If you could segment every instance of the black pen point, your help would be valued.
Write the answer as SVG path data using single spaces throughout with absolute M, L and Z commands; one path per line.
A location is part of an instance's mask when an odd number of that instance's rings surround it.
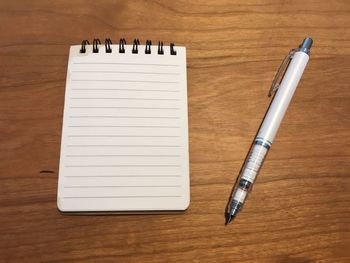
M 227 214 L 226 217 L 226 221 L 225 225 L 226 225 L 230 224 L 232 220 L 232 216 L 229 214 Z
M 238 213 L 232 213 L 234 214 L 228 213 L 226 215 L 226 221 L 225 225 L 227 225 L 231 223 L 237 214 Z
M 237 200 L 232 200 L 229 205 L 229 209 L 227 210 L 226 217 L 226 225 L 227 225 L 232 222 L 237 215 L 241 209 L 243 205 L 242 203 L 235 201 Z

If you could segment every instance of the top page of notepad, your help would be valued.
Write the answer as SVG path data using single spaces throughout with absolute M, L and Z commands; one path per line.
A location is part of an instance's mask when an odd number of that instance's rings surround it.
M 79 52 L 81 46 L 72 46 L 70 50 L 66 87 L 59 173 L 58 194 L 57 201 L 59 210 L 63 212 L 113 212 L 185 210 L 189 203 L 188 113 L 187 108 L 186 53 L 185 47 L 175 47 L 177 55 L 170 55 L 170 48 L 164 45 L 164 55 L 158 55 L 156 46 L 152 46 L 150 54 L 145 54 L 145 46 L 139 45 L 139 54 L 132 54 L 132 45 L 126 45 L 124 54 L 119 54 L 117 45 L 112 45 L 112 53 L 107 53 L 101 44 L 98 53 L 92 53 L 92 46 L 88 45 L 84 54 Z

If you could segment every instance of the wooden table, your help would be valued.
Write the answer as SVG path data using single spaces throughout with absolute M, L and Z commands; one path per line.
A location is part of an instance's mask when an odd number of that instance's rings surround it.
M 350 4 L 346 1 L 279 1 L 275 0 L 223 1 L 99 1 L 19 1 L 1 0 L 0 5 L 0 68 L 0 262 L 279 262 L 312 262 L 324 260 L 331 262 L 350 262 L 350 111 Z M 124 36 L 129 42 L 137 36 L 144 43 L 146 39 L 174 42 L 187 47 L 191 176 L 191 203 L 187 213 L 175 215 L 84 216 L 62 216 L 56 209 L 56 196 L 63 104 L 69 46 L 94 37 L 118 39 Z M 311 59 L 265 164 L 243 211 L 232 225 L 224 227 L 224 211 L 231 189 L 269 102 L 267 93 L 274 75 L 284 56 L 307 36 L 314 37 Z

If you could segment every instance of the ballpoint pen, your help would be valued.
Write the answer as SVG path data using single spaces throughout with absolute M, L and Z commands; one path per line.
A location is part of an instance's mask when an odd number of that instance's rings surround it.
M 275 94 L 252 145 L 240 173 L 239 177 L 233 190 L 231 198 L 227 207 L 226 216 L 226 224 L 230 223 L 236 216 L 242 208 L 244 203 L 260 169 L 275 137 L 282 120 L 288 107 L 309 59 L 310 51 L 313 41 L 311 38 L 306 38 L 298 48 L 291 50 L 282 63 L 272 83 L 269 93 L 269 98 L 274 92 Z

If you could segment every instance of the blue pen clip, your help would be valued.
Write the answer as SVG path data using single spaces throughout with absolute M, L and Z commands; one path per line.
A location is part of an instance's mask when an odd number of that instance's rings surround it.
M 287 69 L 289 64 L 295 53 L 299 49 L 292 49 L 284 59 L 281 64 L 275 76 L 268 94 L 268 97 L 271 97 L 278 89 L 279 88 L 282 77 Z

